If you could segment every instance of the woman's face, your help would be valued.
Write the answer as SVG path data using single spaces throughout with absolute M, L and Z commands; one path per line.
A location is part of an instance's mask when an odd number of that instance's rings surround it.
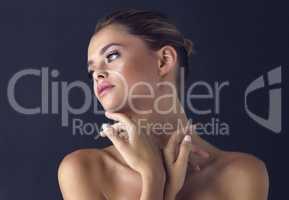
M 88 59 L 89 71 L 91 71 L 93 76 L 94 93 L 106 111 L 107 110 L 122 110 L 133 109 L 142 110 L 152 105 L 152 102 L 156 95 L 157 89 L 156 85 L 159 81 L 158 64 L 158 58 L 156 52 L 148 48 L 144 41 L 139 37 L 128 33 L 122 25 L 110 25 L 97 32 L 91 39 L 88 48 Z M 106 81 L 115 86 L 99 95 L 97 86 L 103 82 L 101 81 Z M 142 95 L 151 96 L 148 98 L 140 97 L 136 98 L 136 95 Z M 131 98 L 133 94 L 135 97 Z

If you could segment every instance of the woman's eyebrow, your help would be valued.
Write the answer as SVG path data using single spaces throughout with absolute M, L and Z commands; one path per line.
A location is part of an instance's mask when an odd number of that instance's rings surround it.
M 101 49 L 99 54 L 101 55 L 104 54 L 104 53 L 109 47 L 114 46 L 124 46 L 122 44 L 118 43 L 110 43 L 106 45 Z
M 101 55 L 104 54 L 104 53 L 109 47 L 114 46 L 124 46 L 122 44 L 118 43 L 110 43 L 106 45 L 101 49 L 99 54 Z M 89 60 L 87 64 L 89 69 L 89 65 L 90 66 L 94 64 L 94 61 L 93 60 Z

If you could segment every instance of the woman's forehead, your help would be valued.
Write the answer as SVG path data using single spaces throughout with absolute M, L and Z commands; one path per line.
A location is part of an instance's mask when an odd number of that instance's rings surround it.
M 88 49 L 88 55 L 101 53 L 101 49 L 106 46 L 112 43 L 115 44 L 120 44 L 119 46 L 125 47 L 136 46 L 140 47 L 139 45 L 144 43 L 142 39 L 138 36 L 133 35 L 128 33 L 124 28 L 120 28 L 123 26 L 111 25 L 107 27 L 106 27 L 95 34 L 92 37 L 89 44 Z

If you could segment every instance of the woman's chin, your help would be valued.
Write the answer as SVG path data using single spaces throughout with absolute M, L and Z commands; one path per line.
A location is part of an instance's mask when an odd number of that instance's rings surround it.
M 105 111 L 118 112 L 122 112 L 120 111 L 125 110 L 126 104 L 120 101 L 122 100 L 119 100 L 119 101 L 115 99 L 106 99 L 105 101 L 101 102 L 102 106 L 103 107 Z
M 123 99 L 122 97 L 126 96 L 117 91 L 112 91 L 100 97 L 99 100 L 102 105 L 103 108 L 108 111 L 114 111 L 114 112 L 123 110 L 127 105 L 128 104 L 127 99 Z

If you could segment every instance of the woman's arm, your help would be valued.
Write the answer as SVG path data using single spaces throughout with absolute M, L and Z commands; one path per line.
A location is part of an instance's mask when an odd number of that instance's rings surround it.
M 163 152 L 164 156 L 165 163 L 167 171 L 167 181 L 165 189 L 165 195 L 164 200 L 175 200 L 177 194 L 183 186 L 185 180 L 189 159 L 190 154 L 195 154 L 203 159 L 209 159 L 209 154 L 198 146 L 192 144 L 191 138 L 191 134 L 193 134 L 194 126 L 195 125 L 191 125 L 186 133 L 174 132 L 171 136 Z
M 142 191 L 140 200 L 160 200 L 164 199 L 164 195 L 165 181 L 165 175 L 164 173 L 154 172 L 152 173 L 150 173 L 141 175 L 142 179 Z
M 165 191 L 165 200 L 175 200 L 177 193 L 179 192 L 183 185 L 185 180 L 189 156 L 192 147 L 191 140 L 191 136 L 188 135 L 183 138 L 182 138 L 181 134 L 179 135 L 175 133 L 171 137 L 165 149 L 164 150 L 164 154 L 166 166 L 168 174 L 166 186 Z M 178 155 L 176 155 L 177 153 L 178 151 Z
M 165 170 L 160 150 L 158 148 L 149 137 L 146 133 L 140 133 L 135 124 L 128 117 L 121 113 L 111 113 L 105 112 L 106 117 L 119 122 L 107 128 L 103 131 L 102 135 L 107 136 L 111 141 L 119 152 L 123 158 L 130 167 L 141 175 L 142 183 L 142 190 L 140 200 L 162 200 L 164 197 L 164 189 L 166 177 L 165 174 Z M 127 138 L 121 136 L 120 133 L 121 131 L 117 129 L 122 127 L 122 135 L 125 130 Z

